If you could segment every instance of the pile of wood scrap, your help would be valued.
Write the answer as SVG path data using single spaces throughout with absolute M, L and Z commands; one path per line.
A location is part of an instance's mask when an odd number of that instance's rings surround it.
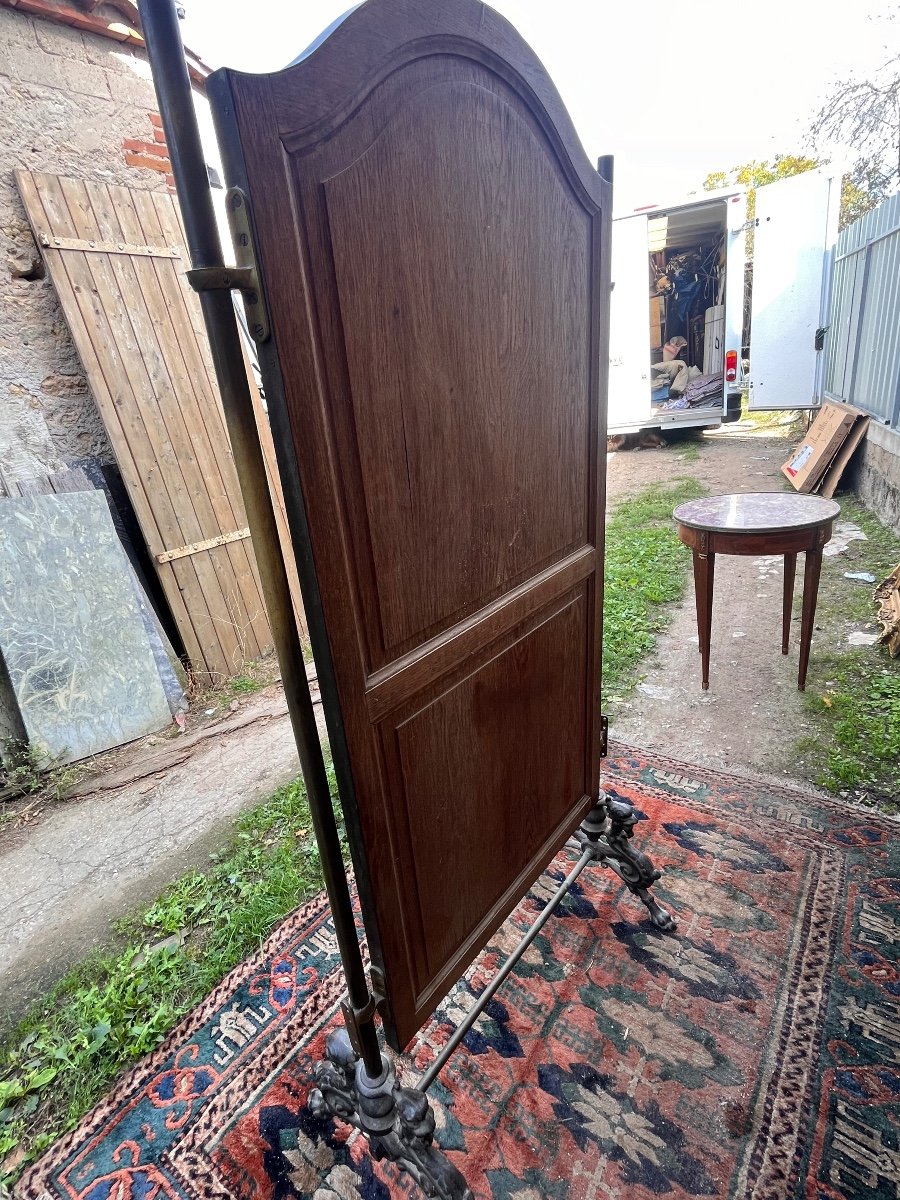
M 846 467 L 868 428 L 869 417 L 861 411 L 843 403 L 829 400 L 825 402 L 804 438 L 781 468 L 796 490 L 803 493 L 818 492 L 829 499 L 833 495 Z
M 900 562 L 892 572 L 875 590 L 874 599 L 880 605 L 877 617 L 883 631 L 879 640 L 888 647 L 891 657 L 896 657 L 900 652 Z

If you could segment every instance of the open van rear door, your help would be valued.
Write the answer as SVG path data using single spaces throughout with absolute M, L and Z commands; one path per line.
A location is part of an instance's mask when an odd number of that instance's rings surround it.
M 650 365 L 648 321 L 648 231 L 646 214 L 642 213 L 616 220 L 613 225 L 611 274 L 613 288 L 610 307 L 610 363 L 608 401 L 608 428 L 625 427 L 638 429 L 652 419 L 650 396 Z
M 829 301 L 833 249 L 837 234 L 842 176 L 833 168 L 822 168 L 778 181 L 757 189 L 752 288 L 749 407 L 753 410 L 816 408 L 822 400 L 824 361 L 823 351 Z

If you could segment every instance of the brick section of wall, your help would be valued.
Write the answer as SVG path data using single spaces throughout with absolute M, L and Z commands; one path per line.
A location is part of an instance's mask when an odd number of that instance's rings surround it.
M 157 171 L 165 175 L 167 190 L 174 194 L 175 188 L 165 135 L 159 115 L 155 113 L 149 113 L 154 141 L 129 138 L 123 139 L 124 160 L 127 166 Z

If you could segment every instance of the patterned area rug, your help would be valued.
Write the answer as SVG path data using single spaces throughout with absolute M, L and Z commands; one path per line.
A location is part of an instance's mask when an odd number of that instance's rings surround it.
M 480 1199 L 749 1197 L 759 1200 L 883 1200 L 900 1195 L 900 978 L 895 955 L 900 918 L 900 826 L 808 794 L 672 762 L 618 746 L 605 765 L 606 786 L 633 801 L 644 816 L 636 835 L 666 871 L 656 893 L 680 917 L 677 935 L 659 934 L 610 872 L 591 867 L 452 1060 L 435 1092 L 440 1139 Z M 362 1140 L 339 1124 L 317 1120 L 303 1107 L 312 1067 L 337 1016 L 342 984 L 327 906 L 318 898 L 285 921 L 257 956 L 236 969 L 192 1015 L 19 1183 L 19 1196 L 75 1200 L 291 1200 L 376 1200 L 419 1194 L 389 1166 L 373 1165 Z M 571 855 L 560 855 L 398 1065 L 403 1081 L 413 1082 L 554 889 Z

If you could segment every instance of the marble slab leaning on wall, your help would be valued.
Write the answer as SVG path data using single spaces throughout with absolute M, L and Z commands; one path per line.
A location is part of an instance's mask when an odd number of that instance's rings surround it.
M 59 764 L 77 760 L 157 731 L 172 721 L 170 707 L 133 586 L 131 567 L 116 534 L 104 496 L 98 490 L 0 499 L 0 651 L 29 742 L 38 756 Z

